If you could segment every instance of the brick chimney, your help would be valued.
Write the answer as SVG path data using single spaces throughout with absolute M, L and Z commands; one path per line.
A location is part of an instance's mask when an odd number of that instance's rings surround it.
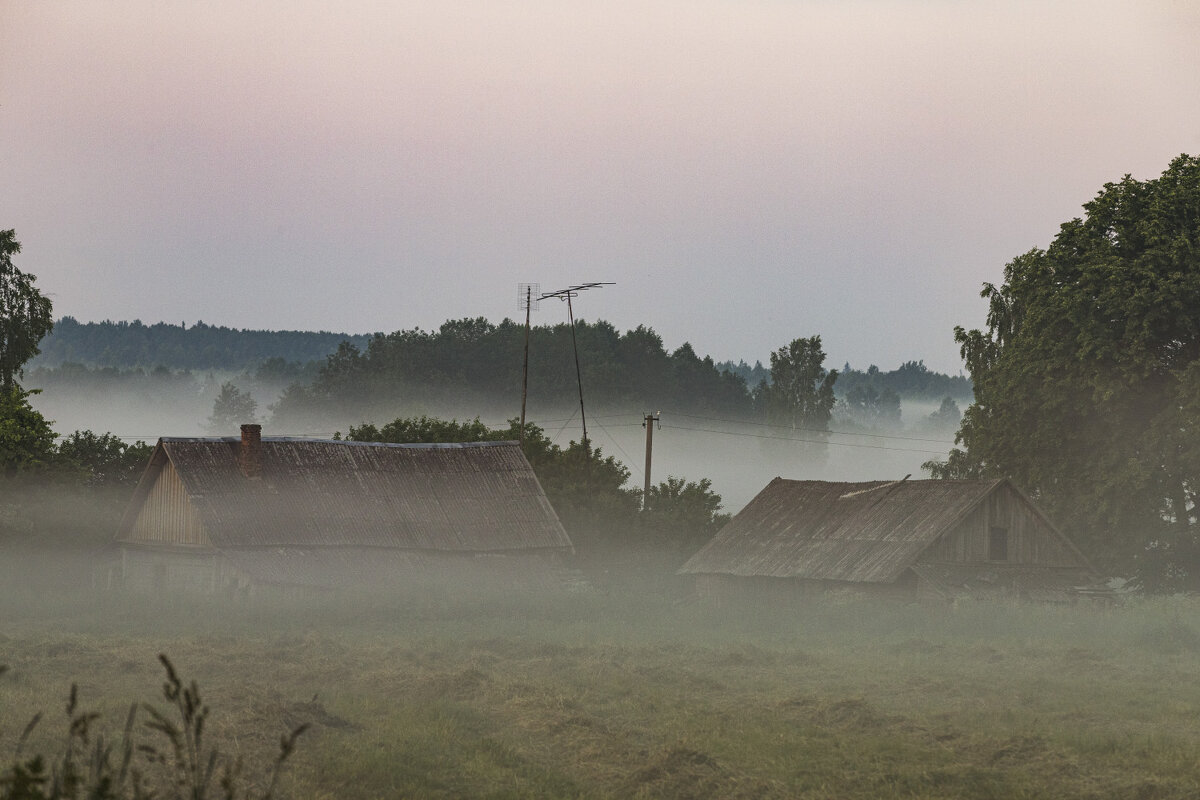
M 261 479 L 262 467 L 261 424 L 241 424 L 241 443 L 238 461 L 241 471 L 245 477 L 252 479 Z

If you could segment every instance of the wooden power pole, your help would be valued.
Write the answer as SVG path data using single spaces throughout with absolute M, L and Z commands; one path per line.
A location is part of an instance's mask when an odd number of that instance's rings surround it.
M 643 426 L 646 430 L 646 448 L 644 478 L 643 511 L 647 510 L 652 482 L 651 476 L 652 448 L 654 424 L 659 423 L 661 412 L 644 415 Z

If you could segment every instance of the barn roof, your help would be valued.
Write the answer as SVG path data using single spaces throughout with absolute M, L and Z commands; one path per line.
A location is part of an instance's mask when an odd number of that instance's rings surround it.
M 124 518 L 118 539 L 125 540 L 159 473 L 170 463 L 175 469 L 214 546 L 220 549 L 286 547 L 374 547 L 421 551 L 485 553 L 518 550 L 571 548 L 571 543 L 517 442 L 442 444 L 387 444 L 272 437 L 261 437 L 261 478 L 247 478 L 238 466 L 239 438 L 160 438 Z
M 742 576 L 790 577 L 857 582 L 891 582 L 900 576 L 931 543 L 971 512 L 988 494 L 1009 482 L 1002 480 L 931 480 L 852 483 L 774 479 L 700 551 L 685 563 L 681 574 L 720 573 Z M 1030 504 L 1032 509 L 1053 531 L 1053 526 Z

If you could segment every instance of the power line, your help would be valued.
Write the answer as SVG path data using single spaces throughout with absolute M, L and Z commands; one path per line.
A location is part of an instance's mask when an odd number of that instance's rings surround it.
M 597 424 L 621 454 L 625 457 L 627 465 L 631 468 L 636 470 L 641 474 L 641 470 L 637 467 L 634 461 L 624 450 L 619 443 L 602 423 L 597 422 Z M 619 424 L 611 427 L 622 427 L 625 425 Z
M 925 442 L 952 445 L 957 443 L 949 440 L 882 434 L 865 433 L 849 431 L 830 431 L 812 428 L 795 427 L 745 420 L 695 415 L 672 411 L 672 415 L 688 418 L 725 422 L 786 430 L 797 430 L 813 433 L 830 434 L 911 441 Z
M 939 450 L 918 450 L 914 447 L 890 447 L 882 445 L 863 445 L 855 444 L 850 441 L 823 441 L 819 439 L 802 439 L 795 437 L 769 437 L 760 433 L 740 433 L 736 431 L 719 431 L 715 428 L 690 428 L 678 425 L 665 425 L 661 427 L 674 429 L 674 431 L 690 431 L 700 433 L 718 433 L 733 437 L 748 437 L 752 439 L 771 439 L 777 441 L 798 441 L 798 443 L 805 443 L 819 445 L 832 445 L 836 447 L 861 447 L 865 450 L 892 450 L 900 452 L 911 452 L 928 453 L 932 456 L 945 456 L 946 452 Z

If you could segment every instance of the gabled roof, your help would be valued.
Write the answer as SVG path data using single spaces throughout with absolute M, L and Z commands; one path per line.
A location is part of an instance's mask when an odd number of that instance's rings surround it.
M 1008 482 L 1004 480 L 932 480 L 852 483 L 774 479 L 700 551 L 685 563 L 681 574 L 719 573 L 746 576 L 792 577 L 855 582 L 891 582 L 914 564 L 925 549 L 975 509 L 991 493 Z M 1062 537 L 1026 497 L 1011 487 L 1056 536 Z
M 179 476 L 190 504 L 196 509 L 214 547 L 221 549 L 255 547 L 381 547 L 407 550 L 480 553 L 538 549 L 569 549 L 572 545 L 517 442 L 400 445 L 271 437 L 261 439 L 262 476 L 254 480 L 243 475 L 238 464 L 240 440 L 233 437 L 160 439 L 126 513 L 117 539 L 125 540 L 159 474 L 169 462 Z

